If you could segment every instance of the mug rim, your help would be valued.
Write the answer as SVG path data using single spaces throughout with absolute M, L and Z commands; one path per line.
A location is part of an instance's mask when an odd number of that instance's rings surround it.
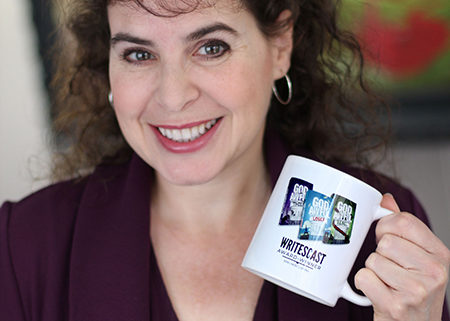
M 289 154 L 286 160 L 286 161 L 290 158 L 295 159 L 299 159 L 307 161 L 312 163 L 316 165 L 322 166 L 326 168 L 342 175 L 345 177 L 352 179 L 377 193 L 382 196 L 383 194 L 375 188 L 369 184 L 347 173 L 336 168 L 318 161 L 305 157 L 293 154 Z

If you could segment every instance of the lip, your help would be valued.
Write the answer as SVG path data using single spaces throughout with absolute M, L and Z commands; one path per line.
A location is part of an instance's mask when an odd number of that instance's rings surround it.
M 192 141 L 184 142 L 177 142 L 170 139 L 162 135 L 158 129 L 158 127 L 161 127 L 169 129 L 180 129 L 193 127 L 201 124 L 206 122 L 205 121 L 195 122 L 178 126 L 171 125 L 171 126 L 163 125 L 165 126 L 160 126 L 150 125 L 151 128 L 158 140 L 165 149 L 173 153 L 190 153 L 195 152 L 203 148 L 211 139 L 214 135 L 221 124 L 223 117 L 217 119 L 217 122 L 204 134 L 196 139 Z
M 206 123 L 210 120 L 205 120 L 207 121 L 199 121 L 185 124 L 181 125 L 152 125 L 152 127 L 161 127 L 167 129 L 179 129 L 190 128 L 196 126 L 197 126 L 203 123 Z M 221 119 L 222 118 L 217 118 L 217 120 Z M 211 119 L 212 120 L 215 118 Z

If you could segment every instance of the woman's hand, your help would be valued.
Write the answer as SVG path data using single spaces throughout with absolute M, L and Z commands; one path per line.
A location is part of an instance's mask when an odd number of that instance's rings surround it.
M 372 301 L 374 310 L 374 320 L 378 321 L 393 320 L 421 320 L 433 321 L 441 320 L 442 311 L 448 277 L 450 260 L 450 251 L 429 229 L 423 222 L 409 213 L 401 212 L 391 194 L 385 194 L 382 201 L 382 206 L 393 211 L 395 213 L 380 219 L 376 227 L 377 247 L 376 251 L 370 255 L 366 262 L 366 268 L 361 269 L 355 276 L 356 287 L 364 292 L 367 297 Z

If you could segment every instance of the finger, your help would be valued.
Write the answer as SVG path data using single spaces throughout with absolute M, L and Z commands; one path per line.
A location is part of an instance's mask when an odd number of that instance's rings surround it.
M 385 283 L 401 293 L 409 293 L 408 297 L 420 303 L 427 293 L 436 293 L 445 290 L 448 279 L 448 265 L 441 261 L 441 258 L 427 252 L 415 244 L 394 235 L 388 234 L 383 237 L 378 245 L 376 252 L 370 256 L 366 262 L 366 267 L 373 269 L 374 273 Z
M 384 194 L 380 205 L 385 208 L 391 210 L 395 213 L 401 212 L 400 211 L 400 209 L 393 196 L 391 195 L 393 194 L 386 193 L 388 194 Z
M 376 227 L 376 238 L 378 243 L 382 237 L 387 234 L 393 234 L 409 241 L 419 246 L 428 252 L 435 255 L 442 256 L 447 253 L 447 248 L 433 233 L 423 222 L 411 214 L 404 212 L 386 216 L 379 220 Z
M 404 291 L 400 292 L 390 287 L 381 279 L 378 276 L 374 271 L 368 268 L 359 270 L 355 277 L 355 286 L 359 289 L 369 298 L 373 305 L 374 313 L 374 320 L 413 320 L 415 315 L 419 319 L 423 319 L 421 315 L 419 314 L 421 309 L 417 309 L 417 308 L 423 300 L 421 295 L 410 295 L 415 291 L 412 289 L 408 292 Z
M 397 213 L 401 212 L 401 211 L 392 194 L 388 193 L 387 193 L 383 195 L 380 205 L 382 207 L 392 211 L 393 213 Z M 381 236 L 377 232 L 376 235 L 376 242 L 378 243 Z
M 377 246 L 376 252 L 405 269 L 420 271 L 424 271 L 429 263 L 435 258 L 432 255 L 419 246 L 407 240 L 392 234 L 384 234 L 382 237 Z
M 383 282 L 379 279 L 377 275 L 371 270 L 367 268 L 364 268 L 359 270 L 355 276 L 355 284 L 356 288 L 362 291 L 369 299 L 372 302 L 374 310 L 382 313 L 386 312 L 386 307 L 389 307 L 392 300 L 392 292 L 390 288 Z
M 417 273 L 411 272 L 400 267 L 393 262 L 376 253 L 372 253 L 366 263 L 367 269 L 376 275 L 376 276 L 387 288 L 390 292 L 390 300 L 387 306 L 383 306 L 377 307 L 378 311 L 384 314 L 393 316 L 395 320 L 412 320 L 412 314 L 421 313 L 426 312 L 430 320 L 438 318 L 430 318 L 430 312 L 439 314 L 442 309 L 442 304 L 444 300 L 447 279 L 447 275 L 443 273 L 442 268 L 434 271 L 440 271 L 440 276 L 436 275 L 432 272 L 429 276 L 424 276 Z M 423 320 L 423 316 L 416 319 Z M 376 310 L 375 303 L 373 308 Z
M 415 288 L 419 287 L 420 283 L 420 278 L 418 273 L 411 273 L 410 271 L 406 270 L 394 262 L 379 254 L 375 252 L 370 255 L 366 261 L 366 267 L 373 271 L 379 279 L 389 287 L 399 292 L 405 293 L 409 292 L 411 288 Z

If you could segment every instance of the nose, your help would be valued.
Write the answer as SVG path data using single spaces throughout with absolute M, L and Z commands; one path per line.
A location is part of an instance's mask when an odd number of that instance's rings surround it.
M 184 67 L 173 65 L 167 65 L 161 68 L 158 87 L 157 88 L 156 97 L 159 104 L 168 111 L 179 111 L 185 108 L 198 98 L 199 94 L 199 90 L 196 86 L 188 71 Z

